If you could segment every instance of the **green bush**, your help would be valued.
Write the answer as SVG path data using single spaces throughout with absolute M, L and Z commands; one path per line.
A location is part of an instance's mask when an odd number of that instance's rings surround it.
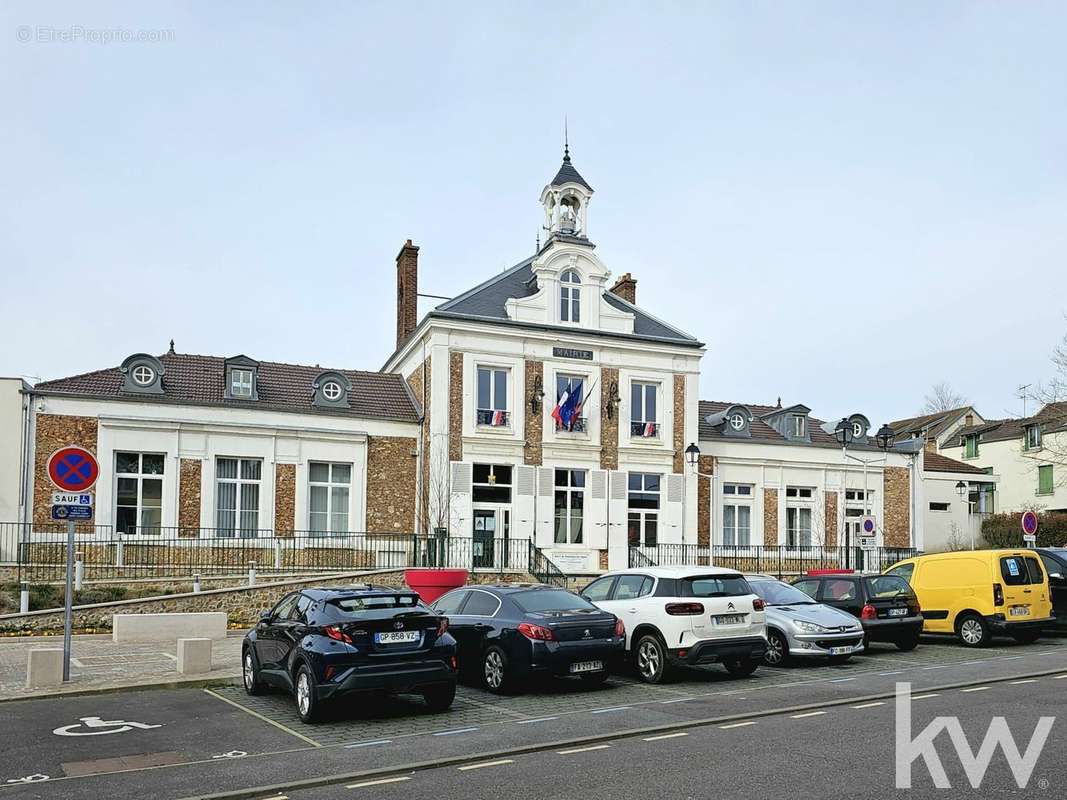
M 126 599 L 130 596 L 131 592 L 125 585 L 102 585 L 100 586 L 90 586 L 74 593 L 73 605 L 81 605 L 103 603 Z M 29 584 L 29 607 L 30 611 L 62 607 L 64 603 L 65 588 L 61 585 L 43 584 Z M 20 584 L 12 582 L 0 585 L 0 613 L 15 613 L 19 612 Z
M 997 514 L 987 517 L 982 524 L 982 537 L 989 548 L 1012 548 L 1024 546 L 1021 522 L 1022 512 L 1017 513 Z M 1053 512 L 1038 514 L 1037 546 L 1046 547 L 1061 547 L 1067 545 L 1067 514 Z

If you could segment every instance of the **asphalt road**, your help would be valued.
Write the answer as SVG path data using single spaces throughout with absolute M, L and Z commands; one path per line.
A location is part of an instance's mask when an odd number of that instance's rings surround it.
M 650 688 L 623 677 L 613 678 L 607 687 L 595 691 L 571 682 L 542 687 L 517 697 L 500 698 L 463 686 L 453 712 L 433 716 L 411 701 L 385 699 L 373 706 L 355 705 L 321 724 L 308 727 L 297 722 L 291 699 L 281 694 L 247 699 L 238 688 L 145 691 L 0 703 L 0 797 L 93 800 L 106 797 L 172 800 L 367 771 L 406 768 L 420 761 L 438 765 L 445 758 L 471 758 L 503 750 L 551 749 L 553 743 L 627 735 L 639 727 L 690 734 L 661 741 L 678 743 L 698 735 L 694 727 L 708 720 L 736 720 L 798 706 L 859 702 L 864 698 L 892 693 L 897 681 L 908 680 L 918 689 L 1041 673 L 1067 674 L 1067 639 L 1051 639 L 1032 646 L 1005 645 L 982 651 L 966 650 L 948 642 L 929 643 L 910 654 L 883 647 L 841 666 L 803 665 L 788 669 L 762 669 L 749 679 L 733 679 L 718 667 L 691 673 L 668 685 Z M 812 756 L 825 760 L 843 743 L 852 744 L 852 734 L 822 733 Z M 1064 690 L 1067 686 L 1050 675 L 1040 680 Z M 776 751 L 756 746 L 763 762 Z M 660 767 L 631 761 L 628 768 Z M 760 719 L 758 726 L 764 731 L 774 724 Z M 883 737 L 876 747 L 884 749 L 892 740 Z

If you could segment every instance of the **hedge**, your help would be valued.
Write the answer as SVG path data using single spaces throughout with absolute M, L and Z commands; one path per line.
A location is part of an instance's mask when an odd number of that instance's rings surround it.
M 1024 545 L 1021 523 L 1022 512 L 990 515 L 982 523 L 982 536 L 987 546 L 993 548 L 1005 548 L 1020 547 Z M 1067 513 L 1038 513 L 1037 547 L 1060 547 L 1067 546 Z

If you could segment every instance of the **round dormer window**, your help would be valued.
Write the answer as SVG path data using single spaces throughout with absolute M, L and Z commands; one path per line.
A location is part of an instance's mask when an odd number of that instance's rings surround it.
M 149 386 L 154 382 L 156 374 L 154 370 L 149 365 L 139 364 L 132 369 L 131 374 L 133 381 L 140 386 Z
M 729 420 L 731 427 L 736 431 L 742 431 L 745 426 L 745 419 L 743 414 L 739 413 L 734 413 Z
M 865 433 L 864 428 L 862 423 L 858 421 L 854 421 L 852 424 L 852 433 L 853 439 L 862 439 Z
M 331 380 L 324 383 L 322 387 L 322 393 L 324 398 L 331 401 L 335 401 L 340 399 L 343 393 L 343 390 L 340 384 L 336 381 Z

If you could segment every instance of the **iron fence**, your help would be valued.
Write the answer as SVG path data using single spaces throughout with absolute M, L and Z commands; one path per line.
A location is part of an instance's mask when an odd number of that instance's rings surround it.
M 862 549 L 854 547 L 800 546 L 659 544 L 652 546 L 631 546 L 629 553 L 630 567 L 680 565 L 728 567 L 742 572 L 772 574 L 780 578 L 817 569 L 853 569 L 863 571 L 882 571 L 898 561 L 919 554 L 914 548 L 888 548 Z

